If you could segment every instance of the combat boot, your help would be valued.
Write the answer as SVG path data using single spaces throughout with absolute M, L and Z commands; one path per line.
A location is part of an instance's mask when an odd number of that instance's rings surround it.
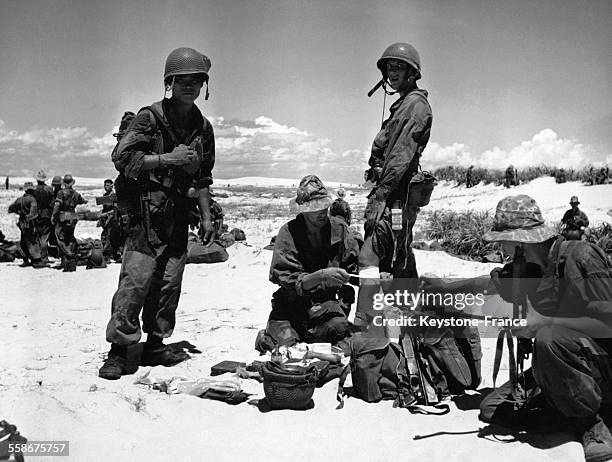
M 148 335 L 147 340 L 143 349 L 140 364 L 144 366 L 160 366 L 170 367 L 191 358 L 186 352 L 174 350 L 163 344 L 162 338 L 152 335 Z
M 113 343 L 107 357 L 99 371 L 99 377 L 109 380 L 117 380 L 123 375 L 129 373 L 127 369 L 127 347 L 114 344 Z
M 600 417 L 597 415 L 589 419 L 580 419 L 577 423 L 578 431 L 583 430 L 581 438 L 586 462 L 603 462 L 612 460 L 612 436 L 608 428 Z

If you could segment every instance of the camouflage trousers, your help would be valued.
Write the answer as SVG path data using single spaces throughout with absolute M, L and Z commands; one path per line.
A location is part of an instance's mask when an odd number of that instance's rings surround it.
M 74 220 L 70 220 L 66 221 L 61 221 L 56 223 L 55 228 L 55 235 L 59 256 L 61 257 L 64 264 L 69 262 L 75 264 L 78 257 L 77 252 L 77 242 L 74 233 L 77 222 Z
M 113 220 L 103 227 L 101 234 L 101 238 L 103 249 L 103 254 L 106 259 L 120 259 L 123 252 L 124 234 L 123 228 L 120 222 L 115 220 Z
M 165 338 L 172 334 L 176 321 L 175 314 L 180 297 L 183 274 L 186 262 L 186 252 L 165 245 L 152 252 L 150 248 L 140 249 L 144 244 L 142 233 L 131 233 L 127 240 L 122 262 L 118 287 L 112 299 L 111 317 L 106 330 L 106 341 L 122 345 L 138 344 L 143 332 Z M 138 320 L 142 310 L 142 330 Z
M 610 339 L 597 341 L 579 332 L 560 326 L 541 327 L 536 334 L 532 369 L 525 372 L 526 388 L 531 389 L 538 385 L 540 392 L 523 408 L 519 409 L 509 402 L 511 387 L 509 383 L 503 385 L 484 399 L 480 406 L 480 420 L 499 424 L 528 426 L 535 415 L 533 409 L 539 406 L 547 416 L 547 420 L 554 421 L 551 414 L 570 419 L 590 417 L 599 412 L 603 404 L 612 404 L 612 345 L 606 345 L 602 342 L 612 343 Z
M 393 264 L 393 276 L 394 280 L 407 279 L 413 280 L 418 279 L 418 275 L 415 258 L 411 246 L 413 239 L 413 228 L 416 221 L 419 207 L 410 206 L 406 203 L 403 208 L 402 213 L 402 227 L 396 240 L 395 245 L 395 256 Z
M 37 262 L 41 260 L 41 249 L 39 236 L 36 229 L 33 225 L 33 223 L 25 224 L 20 222 L 19 227 L 21 232 L 20 245 L 22 252 L 26 258 L 33 262 Z
M 52 233 L 52 225 L 49 217 L 44 217 L 43 218 L 39 218 L 36 224 L 40 240 L 41 254 L 42 259 L 45 260 L 49 257 L 48 249 L 48 245 L 51 233 Z

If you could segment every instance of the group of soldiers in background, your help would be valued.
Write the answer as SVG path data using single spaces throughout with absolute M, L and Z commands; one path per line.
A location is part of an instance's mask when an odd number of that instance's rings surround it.
M 36 175 L 36 185 L 28 181 L 23 185 L 24 195 L 10 205 L 8 211 L 19 215 L 18 226 L 21 232 L 20 246 L 23 256 L 24 266 L 30 265 L 34 268 L 43 268 L 49 266 L 50 249 L 56 249 L 54 256 L 61 258 L 61 264 L 59 268 L 65 271 L 75 271 L 77 262 L 77 246 L 74 231 L 78 218 L 76 211 L 76 205 L 88 203 L 80 194 L 73 189 L 75 181 L 72 175 L 56 176 L 52 179 L 51 186 L 46 184 L 47 176 L 41 169 Z

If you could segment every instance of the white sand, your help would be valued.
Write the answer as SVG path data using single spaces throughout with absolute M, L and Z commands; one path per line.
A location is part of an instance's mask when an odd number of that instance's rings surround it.
M 103 337 L 110 312 L 110 301 L 118 280 L 119 265 L 113 264 L 106 269 L 86 270 L 82 266 L 74 273 L 61 273 L 51 269 L 36 270 L 1 263 L 0 336 L 4 342 L 0 357 L 0 417 L 18 425 L 22 433 L 31 440 L 70 440 L 70 457 L 50 461 L 122 461 L 285 460 L 308 461 L 332 460 L 386 461 L 396 460 L 509 461 L 582 461 L 582 447 L 568 435 L 524 436 L 514 443 L 501 443 L 490 437 L 480 438 L 475 434 L 444 434 L 417 441 L 414 436 L 445 432 L 472 432 L 486 426 L 477 420 L 477 396 L 462 398 L 451 404 L 452 412 L 444 417 L 410 415 L 407 410 L 393 409 L 390 402 L 367 404 L 354 398 L 348 399 L 343 410 L 336 410 L 335 396 L 337 380 L 314 392 L 315 408 L 306 412 L 278 411 L 263 413 L 248 404 L 233 406 L 184 395 L 167 395 L 133 383 L 135 376 L 126 376 L 115 382 L 101 380 L 96 375 L 108 346 Z M 231 223 L 246 230 L 252 248 L 238 243 L 229 249 L 230 259 L 223 264 L 187 265 L 173 342 L 188 341 L 203 351 L 188 362 L 172 368 L 154 368 L 151 375 L 161 377 L 181 375 L 191 378 L 207 375 L 211 365 L 225 359 L 249 362 L 258 357 L 252 348 L 257 330 L 265 325 L 274 285 L 267 281 L 271 252 L 262 249 L 283 219 Z M 598 217 L 611 206 L 611 185 L 587 188 L 574 184 L 556 185 L 545 179 L 511 190 L 480 186 L 471 190 L 442 186 L 437 189 L 431 207 L 447 207 L 493 209 L 498 199 L 509 193 L 528 192 L 535 197 L 549 220 L 561 215 L 571 194 L 578 194 L 588 215 Z M 442 252 L 415 252 L 420 273 L 465 277 L 488 273 L 493 266 L 456 259 Z M 484 339 L 483 387 L 491 387 L 494 340 Z M 3 230 L 13 222 L 6 217 L 6 201 L 15 195 L 1 194 L 0 209 Z M 244 389 L 262 397 L 262 385 L 249 381 Z

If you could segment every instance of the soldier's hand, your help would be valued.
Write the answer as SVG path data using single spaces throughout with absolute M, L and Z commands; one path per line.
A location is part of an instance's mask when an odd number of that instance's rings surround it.
M 202 239 L 202 243 L 206 246 L 210 246 L 213 242 L 214 238 L 214 228 L 210 219 L 202 219 L 201 222 L 200 234 Z
M 172 152 L 163 154 L 160 156 L 162 160 L 164 165 L 181 166 L 191 164 L 197 160 L 197 153 L 191 148 L 183 144 L 180 144 L 174 148 Z
M 369 235 L 374 230 L 375 226 L 381 218 L 384 212 L 386 206 L 386 202 L 377 200 L 375 194 L 369 198 L 364 214 L 366 221 L 365 226 L 366 234 Z
M 333 267 L 328 268 L 324 268 L 318 271 L 321 277 L 323 287 L 326 288 L 340 287 L 345 284 L 349 281 L 350 277 L 349 273 L 345 270 L 341 268 Z

